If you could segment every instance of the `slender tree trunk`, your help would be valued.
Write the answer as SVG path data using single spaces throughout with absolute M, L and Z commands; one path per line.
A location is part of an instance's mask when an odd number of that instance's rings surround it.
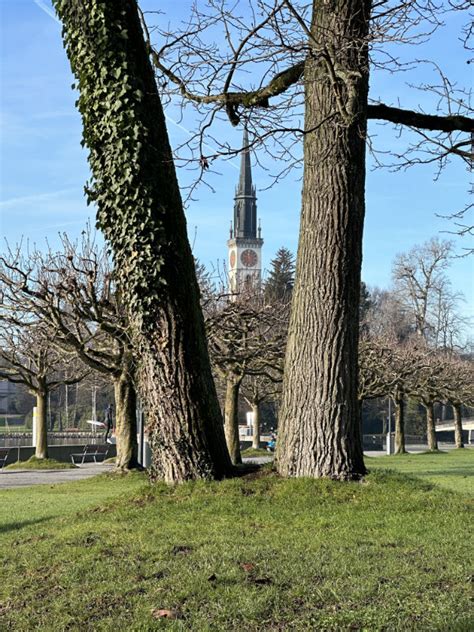
M 240 441 L 238 423 L 238 401 L 241 382 L 241 378 L 237 378 L 233 376 L 229 376 L 226 381 L 226 390 L 224 414 L 225 424 L 225 434 L 227 445 L 231 460 L 234 465 L 242 463 L 240 448 Z
M 117 444 L 116 470 L 127 471 L 133 469 L 141 469 L 138 459 L 137 424 L 136 419 L 136 405 L 137 407 L 135 387 L 129 372 L 126 368 L 123 372 L 114 379 L 114 387 L 116 419 L 116 424 L 115 433 Z
M 69 429 L 70 425 L 69 420 L 69 386 L 70 385 L 66 384 L 64 385 L 65 391 L 65 419 L 66 429 Z M 67 380 L 67 372 L 65 376 Z
M 405 438 L 405 418 L 404 420 L 405 405 L 403 395 L 399 394 L 394 398 L 395 406 L 395 454 L 402 454 L 406 453 Z
M 361 43 L 368 33 L 370 2 L 365 0 L 338 0 L 334 2 L 314 2 L 310 45 L 314 52 L 304 65 L 305 99 L 304 179 L 297 266 L 285 363 L 283 398 L 276 462 L 279 473 L 285 476 L 328 477 L 338 479 L 358 479 L 365 473 L 357 398 L 360 277 L 364 212 L 366 114 L 368 89 L 368 67 L 366 46 Z M 335 65 L 344 80 L 330 77 Z M 320 51 L 326 51 L 331 60 L 327 64 Z
M 103 2 L 92 0 L 55 0 L 55 5 L 64 26 L 63 33 L 68 54 L 80 91 L 79 108 L 83 116 L 84 140 L 89 149 L 89 161 L 93 172 L 99 224 L 113 250 L 120 285 L 128 312 L 141 365 L 139 369 L 140 393 L 145 404 L 152 455 L 151 478 L 171 482 L 222 477 L 233 470 L 226 446 L 222 419 L 210 367 L 193 257 L 187 237 L 186 223 L 161 104 L 142 32 L 135 0 L 118 0 Z
M 36 439 L 35 454 L 36 458 L 41 459 L 48 458 L 47 424 L 47 392 L 42 390 L 35 393 L 36 397 Z
M 452 405 L 454 417 L 454 422 L 455 442 L 456 448 L 464 448 L 463 437 L 462 421 L 461 408 L 461 404 L 457 403 Z
M 427 432 L 428 450 L 433 451 L 438 450 L 438 446 L 436 432 L 435 428 L 434 407 L 434 403 L 429 403 L 424 405 L 426 410 L 426 422 Z
M 252 403 L 253 421 L 253 435 L 252 446 L 255 450 L 260 448 L 260 406 L 258 402 Z

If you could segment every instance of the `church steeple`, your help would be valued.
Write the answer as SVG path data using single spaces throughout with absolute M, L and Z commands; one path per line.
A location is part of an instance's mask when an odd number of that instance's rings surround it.
M 239 181 L 234 200 L 234 238 L 248 238 L 253 239 L 257 238 L 256 190 L 252 183 L 251 165 L 248 135 L 247 128 L 244 128 L 243 139 L 243 148 L 241 154 L 241 161 Z
M 251 166 L 248 133 L 245 127 L 243 135 L 243 146 L 241 154 L 241 163 L 239 180 L 234 199 L 234 219 L 230 229 L 230 237 L 227 243 L 229 251 L 229 288 L 234 301 L 239 294 L 249 290 L 253 291 L 261 286 L 262 260 L 262 252 L 263 240 L 261 236 L 261 226 L 257 230 L 256 190 L 252 182 Z

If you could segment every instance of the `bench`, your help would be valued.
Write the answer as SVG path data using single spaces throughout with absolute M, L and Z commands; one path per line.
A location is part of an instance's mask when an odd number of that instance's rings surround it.
M 107 444 L 102 445 L 86 445 L 84 448 L 82 453 L 75 453 L 71 454 L 71 459 L 73 464 L 76 465 L 75 458 L 80 459 L 82 465 L 87 458 L 93 458 L 94 462 L 97 463 L 97 458 L 101 458 L 103 463 L 108 453 L 109 447 Z
M 0 469 L 2 469 L 6 463 L 10 449 L 11 448 L 0 448 Z

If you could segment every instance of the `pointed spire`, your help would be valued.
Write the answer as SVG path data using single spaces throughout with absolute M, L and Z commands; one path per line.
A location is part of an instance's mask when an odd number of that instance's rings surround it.
M 241 163 L 239 181 L 236 191 L 235 197 L 234 214 L 234 237 L 251 238 L 256 239 L 256 195 L 255 188 L 252 183 L 250 152 L 247 126 L 245 125 L 243 135 L 243 143 L 241 155 Z
M 237 196 L 252 196 L 253 194 L 252 180 L 251 169 L 250 154 L 248 134 L 247 126 L 245 124 L 243 135 L 243 148 L 241 154 L 241 162 L 239 184 L 237 192 Z

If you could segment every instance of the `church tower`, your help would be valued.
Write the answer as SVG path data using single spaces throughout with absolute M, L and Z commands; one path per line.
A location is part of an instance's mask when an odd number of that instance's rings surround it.
M 234 218 L 230 230 L 230 237 L 228 241 L 229 259 L 229 290 L 236 294 L 248 287 L 260 287 L 262 271 L 262 252 L 263 240 L 261 236 L 261 229 L 257 224 L 256 191 L 252 181 L 249 145 L 247 129 L 244 130 L 239 181 L 234 199 Z

